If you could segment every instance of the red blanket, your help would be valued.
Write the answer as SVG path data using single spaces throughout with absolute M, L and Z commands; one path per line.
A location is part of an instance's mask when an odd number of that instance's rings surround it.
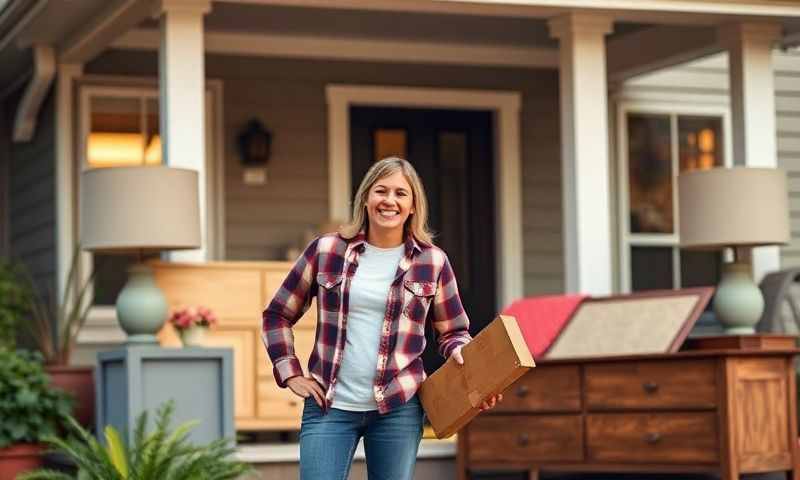
M 514 302 L 503 310 L 501 314 L 515 316 L 530 351 L 535 359 L 539 357 L 549 348 L 577 307 L 588 296 L 582 295 L 554 295 L 525 298 Z

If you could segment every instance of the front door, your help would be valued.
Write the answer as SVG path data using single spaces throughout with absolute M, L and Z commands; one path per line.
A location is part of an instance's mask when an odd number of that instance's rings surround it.
M 429 224 L 435 235 L 434 242 L 447 253 L 456 275 L 461 298 L 471 322 L 470 332 L 474 335 L 492 320 L 496 312 L 495 279 L 495 249 L 493 137 L 492 113 L 487 111 L 418 109 L 371 107 L 350 107 L 351 131 L 352 185 L 354 194 L 367 170 L 376 160 L 393 155 L 401 156 L 413 164 L 422 179 L 429 203 Z M 427 346 L 424 356 L 425 367 L 429 374 L 445 361 L 437 353 L 432 328 L 428 328 Z

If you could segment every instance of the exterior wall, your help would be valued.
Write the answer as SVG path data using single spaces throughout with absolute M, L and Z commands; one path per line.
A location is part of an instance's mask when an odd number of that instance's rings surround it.
M 55 170 L 55 115 L 53 90 L 50 91 L 40 110 L 34 137 L 29 143 L 8 143 L 8 176 L 9 208 L 8 212 L 9 226 L 9 252 L 11 257 L 21 260 L 30 271 L 42 294 L 47 295 L 55 288 L 56 263 Z M 22 93 L 20 90 L 7 99 L 2 108 L 7 132 L 12 128 L 16 107 Z
M 327 84 L 362 84 L 510 90 L 521 91 L 523 98 L 521 117 L 525 263 L 525 293 L 530 294 L 561 292 L 563 283 L 560 206 L 561 202 L 558 78 L 556 70 L 466 67 L 244 57 L 212 55 L 206 58 L 207 77 L 223 80 L 224 87 L 225 196 L 227 259 L 283 259 L 287 246 L 303 244 L 305 232 L 326 221 L 328 213 L 327 136 L 327 113 L 325 90 Z M 268 171 L 268 184 L 262 187 L 244 186 L 236 146 L 236 135 L 251 117 L 259 117 L 273 133 L 273 152 Z M 157 56 L 152 52 L 110 51 L 85 67 L 85 73 L 156 76 Z
M 9 234 L 8 213 L 9 191 L 9 183 L 8 179 L 10 159 L 8 147 L 10 137 L 10 133 L 6 119 L 6 112 L 0 103 L 0 257 L 6 257 L 9 253 Z
M 776 51 L 773 56 L 775 73 L 777 142 L 778 148 L 778 164 L 787 171 L 789 182 L 790 212 L 792 232 L 791 244 L 781 249 L 781 268 L 800 266 L 800 52 L 790 52 Z M 728 90 L 729 86 L 727 54 L 718 54 L 703 59 L 630 80 L 616 90 L 615 96 L 646 101 L 666 100 L 681 103 L 729 105 Z

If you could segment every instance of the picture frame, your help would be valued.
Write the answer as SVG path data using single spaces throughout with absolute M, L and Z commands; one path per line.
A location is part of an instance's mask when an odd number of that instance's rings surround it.
M 589 297 L 579 304 L 553 342 L 543 354 L 543 359 L 587 358 L 644 354 L 673 353 L 679 350 L 694 325 L 708 304 L 714 291 L 712 286 L 674 290 L 659 290 L 601 297 Z

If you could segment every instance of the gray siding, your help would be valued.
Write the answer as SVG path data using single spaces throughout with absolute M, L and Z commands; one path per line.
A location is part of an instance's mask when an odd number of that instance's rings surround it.
M 327 135 L 327 110 L 324 86 L 333 83 L 418 86 L 460 88 L 513 90 L 522 92 L 522 151 L 525 264 L 525 290 L 527 294 L 561 292 L 563 283 L 560 205 L 561 201 L 557 72 L 548 70 L 490 68 L 255 58 L 227 56 L 209 56 L 206 60 L 207 77 L 224 81 L 224 106 L 226 249 L 227 259 L 280 259 L 287 245 L 301 243 L 305 232 L 326 221 L 328 212 Z M 264 187 L 244 187 L 235 142 L 237 133 L 251 116 L 261 118 L 274 134 L 272 159 L 269 166 L 269 183 Z M 151 53 L 111 51 L 87 66 L 87 73 L 155 76 L 157 57 Z
M 781 249 L 781 263 L 783 268 L 800 266 L 800 53 L 776 51 L 773 56 L 775 77 L 777 148 L 778 164 L 787 171 L 789 179 L 790 212 L 792 231 L 791 243 Z M 719 54 L 698 61 L 692 62 L 627 82 L 619 93 L 629 97 L 646 100 L 658 100 L 668 96 L 681 95 L 685 102 L 723 104 L 729 105 L 728 59 L 726 54 Z
M 10 134 L 6 120 L 6 115 L 1 103 L 0 105 L 0 257 L 7 257 L 9 253 L 9 224 L 8 220 L 9 184 L 8 180 L 10 157 L 8 145 Z
M 8 151 L 9 195 L 9 248 L 11 256 L 20 260 L 27 266 L 41 291 L 45 295 L 54 288 L 56 271 L 55 194 L 55 120 L 54 97 L 52 89 L 40 110 L 34 138 L 28 143 L 10 143 Z M 4 106 L 4 117 L 7 125 L 13 125 L 13 116 L 22 91 L 8 98 Z

